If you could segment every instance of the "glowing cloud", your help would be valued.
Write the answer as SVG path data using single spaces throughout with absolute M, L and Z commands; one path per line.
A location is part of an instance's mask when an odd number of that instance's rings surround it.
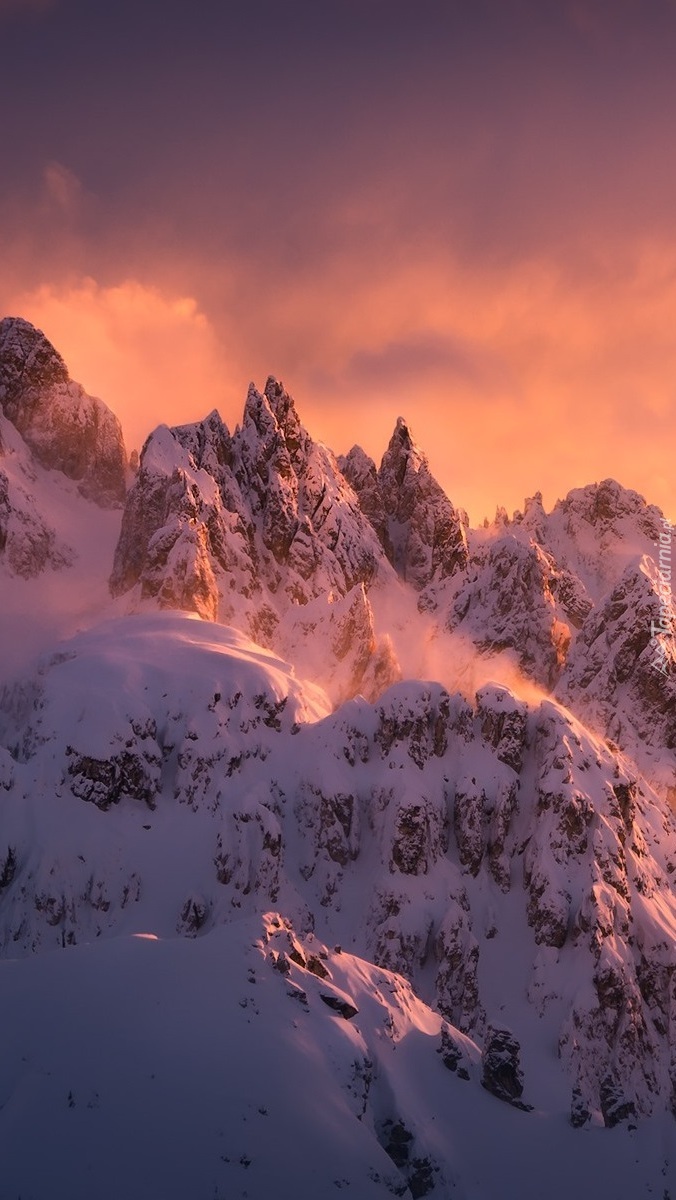
M 243 304 L 236 319 L 238 353 L 255 379 L 271 370 L 281 373 L 312 433 L 340 452 L 357 442 L 379 459 L 400 413 L 408 419 L 436 474 L 454 501 L 468 508 L 474 521 L 493 513 L 497 502 L 513 510 L 538 489 L 549 505 L 573 487 L 611 476 L 674 513 L 676 496 L 668 459 L 675 398 L 676 354 L 671 330 L 676 303 L 676 243 L 644 240 L 623 245 L 597 243 L 594 265 L 577 271 L 553 255 L 504 264 L 464 263 L 451 252 L 401 254 L 396 262 L 377 252 L 322 260 L 321 269 L 309 276 L 288 274 L 268 288 L 254 269 L 242 281 Z
M 174 297 L 132 279 L 113 287 L 103 287 L 89 277 L 65 286 L 45 285 L 32 292 L 14 295 L 10 303 L 11 310 L 41 328 L 63 355 L 71 373 L 91 393 L 101 396 L 121 419 L 129 448 L 139 448 L 149 432 L 160 422 L 172 424 L 203 417 L 206 412 L 228 400 L 228 387 L 223 353 L 213 328 L 192 297 Z

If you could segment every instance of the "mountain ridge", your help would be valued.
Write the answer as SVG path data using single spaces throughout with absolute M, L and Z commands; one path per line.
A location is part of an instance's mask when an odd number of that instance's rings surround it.
M 0 510 L 3 647 L 9 655 L 14 604 L 42 657 L 3 675 L 0 704 L 0 1010 L 18 1027 L 21 1050 L 0 1065 L 0 1145 L 7 1180 L 48 1200 L 50 1180 L 24 1153 L 36 1130 L 50 1143 L 73 1200 L 85 1200 L 114 1122 L 156 1178 L 124 1186 L 137 1200 L 183 1200 L 180 1165 L 165 1168 L 132 1131 L 168 1063 L 144 1004 L 159 1005 L 153 971 L 162 973 L 174 1045 L 203 1025 L 201 1096 L 215 1106 L 197 1129 L 186 1117 L 182 1063 L 159 1104 L 165 1135 L 185 1148 L 205 1195 L 333 1195 L 339 1184 L 359 1195 L 491 1199 L 507 1185 L 526 1200 L 570 1196 L 570 1163 L 584 1159 L 594 1194 L 630 1200 L 643 1188 L 676 1187 L 676 898 L 676 822 L 669 806 L 676 775 L 674 611 L 665 583 L 665 518 L 641 497 L 610 480 L 572 491 L 547 514 L 537 494 L 519 512 L 474 530 L 444 494 L 403 418 L 398 421 L 379 468 L 358 446 L 339 459 L 308 434 L 285 387 L 271 376 L 262 391 L 250 386 L 241 423 L 232 434 L 215 410 L 202 421 L 152 432 L 120 511 L 65 472 L 62 434 L 41 416 L 40 433 L 57 441 L 54 460 L 15 411 L 7 385 L 0 425 Z M 92 1052 L 89 1020 L 76 1032 L 63 1013 L 71 978 L 115 1033 L 118 1060 Z M 38 337 L 41 380 L 16 387 L 41 413 L 69 387 L 62 358 L 48 354 Z M 129 981 L 103 998 L 95 983 L 96 963 Z M 189 944 L 199 965 L 193 990 L 180 982 Z M 123 1043 L 143 1028 L 142 1075 Z M 43 1031 L 52 1022 L 75 1049 L 69 1059 Z M 223 1064 L 235 1062 L 249 1098 L 223 1077 Z M 41 524 L 53 534 L 51 557 L 36 550 Z M 320 1150 L 297 1144 L 304 1120 Z M 294 1063 L 299 1064 L 305 1093 L 293 1096 Z M 121 1082 L 120 1070 L 134 1080 L 138 1101 Z M 267 1135 L 249 1136 L 255 1112 Z M 68 436 L 89 444 L 76 419 Z M 137 983 L 136 1011 L 122 1000 Z M 318 1092 L 305 1056 L 325 1081 Z

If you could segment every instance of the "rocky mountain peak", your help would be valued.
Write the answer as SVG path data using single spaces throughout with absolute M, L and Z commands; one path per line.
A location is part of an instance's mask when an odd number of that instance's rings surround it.
M 227 426 L 215 408 L 200 422 L 176 427 L 172 430 L 176 439 L 191 455 L 197 467 L 209 470 L 211 467 L 228 465 L 232 454 L 232 439 Z
M 39 463 L 49 469 L 58 470 L 78 483 L 80 493 L 104 507 L 123 501 L 126 489 L 126 455 L 119 421 L 102 401 L 88 395 L 80 385 L 71 380 L 63 359 L 40 330 L 21 318 L 5 318 L 0 323 L 0 408 L 17 429 Z
M 119 595 L 136 588 L 140 599 L 154 599 L 163 607 L 191 609 L 208 618 L 240 625 L 257 641 L 306 662 L 311 642 L 312 677 L 320 670 L 324 683 L 340 696 L 352 687 L 370 691 L 397 676 L 396 662 L 374 633 L 369 602 L 365 592 L 379 574 L 393 575 L 376 536 L 330 451 L 313 441 L 301 424 L 293 401 L 281 383 L 270 377 L 263 392 L 250 385 L 241 427 L 231 436 L 217 413 L 194 425 L 155 431 L 144 448 L 139 474 L 128 498 L 111 581 L 112 593 Z
M 430 471 L 426 456 L 415 441 L 405 418 L 399 417 L 379 469 L 359 445 L 339 460 L 340 468 L 358 496 L 362 510 L 371 523 L 388 558 L 401 578 L 420 592 L 466 566 L 468 559 L 465 514 L 454 507 Z M 432 596 L 423 598 L 423 607 L 435 607 Z
M 568 518 L 577 517 L 602 530 L 614 529 L 621 520 L 628 517 L 634 518 L 642 532 L 652 537 L 661 515 L 656 507 L 648 504 L 640 494 L 631 489 L 626 488 L 610 477 L 602 482 L 571 490 L 563 500 L 557 502 L 554 512 L 561 511 Z
M 8 418 L 14 421 L 13 414 L 22 394 L 29 389 L 46 388 L 58 383 L 65 384 L 69 382 L 69 374 L 64 360 L 41 331 L 24 319 L 16 317 L 6 317 L 0 321 L 0 401 Z
M 422 450 L 413 439 L 410 429 L 404 418 L 400 416 L 397 419 L 395 427 L 381 464 L 380 475 L 382 480 L 395 481 L 399 485 L 403 484 L 407 474 L 429 473 L 427 460 Z
M 448 578 L 468 563 L 468 550 L 463 514 L 454 507 L 431 472 L 426 456 L 414 440 L 406 420 L 399 418 L 377 475 L 385 511 L 388 515 L 388 531 L 392 549 L 392 561 L 399 574 L 419 591 L 441 577 Z
M 255 454 L 258 462 L 273 460 L 273 465 L 288 470 L 292 462 L 297 460 L 299 453 L 306 452 L 311 441 L 298 416 L 293 399 L 275 377 L 269 376 L 261 394 L 252 382 L 249 387 L 244 413 L 243 432 L 256 441 Z
M 515 512 L 513 520 L 515 524 L 522 524 L 534 540 L 541 541 L 545 538 L 546 522 L 546 515 L 543 503 L 542 493 L 538 491 L 531 497 L 525 499 L 523 513 Z
M 372 458 L 359 446 L 355 445 L 346 456 L 339 457 L 338 462 L 341 471 L 359 498 L 361 510 L 371 523 L 390 562 L 394 562 L 394 554 L 389 532 L 389 515 L 386 509 L 377 468 Z
M 374 461 L 361 446 L 355 444 L 346 455 L 339 456 L 337 461 L 342 472 L 351 483 L 352 477 L 365 483 L 377 481 L 377 469 Z
M 305 432 L 302 428 L 293 399 L 286 390 L 282 382 L 278 380 L 273 376 L 269 376 L 266 381 L 264 394 L 280 428 L 283 432 L 287 441 L 300 441 L 300 434 Z

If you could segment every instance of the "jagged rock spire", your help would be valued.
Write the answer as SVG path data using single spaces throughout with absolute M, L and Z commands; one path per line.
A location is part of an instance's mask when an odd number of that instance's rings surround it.
M 313 441 L 300 422 L 293 400 L 282 384 L 270 376 L 262 393 L 252 383 L 247 395 L 242 426 L 231 436 L 216 414 L 195 425 L 156 431 L 145 446 L 138 477 L 128 499 L 110 585 L 115 596 L 137 588 L 141 596 L 156 599 L 162 606 L 193 609 L 208 618 L 240 624 L 257 641 L 288 653 L 293 642 L 295 658 L 306 649 L 326 676 L 342 677 L 337 694 L 344 695 L 344 687 L 372 692 L 399 673 L 391 649 L 388 654 L 374 635 L 370 605 L 365 593 L 379 573 L 392 577 L 391 568 L 374 532 L 330 451 Z M 353 630 L 343 655 L 335 648 L 337 627 Z M 321 665 L 315 647 L 326 644 Z M 359 614 L 359 621 L 347 621 L 347 613 Z
M 454 507 L 430 471 L 426 456 L 414 440 L 407 422 L 400 415 L 378 471 L 373 462 L 357 445 L 340 462 L 341 469 L 359 497 L 362 509 L 371 522 L 388 557 L 401 577 L 420 592 L 431 583 L 451 576 L 457 569 L 466 567 L 468 552 L 463 514 Z
M 468 560 L 466 533 L 461 514 L 453 505 L 431 472 L 426 456 L 414 440 L 407 422 L 399 417 L 378 473 L 378 479 L 385 509 L 389 519 L 389 533 L 393 550 L 393 562 L 400 574 L 419 591 L 435 580 L 450 577 L 457 570 L 465 567 Z

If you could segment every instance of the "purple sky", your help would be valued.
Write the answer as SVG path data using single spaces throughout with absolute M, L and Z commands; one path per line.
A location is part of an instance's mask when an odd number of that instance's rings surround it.
M 612 474 L 676 515 L 672 462 L 676 389 L 676 138 L 676 5 L 666 0 L 582 2 L 335 0 L 254 4 L 69 0 L 0 0 L 0 263 L 0 309 L 40 324 L 66 357 L 73 374 L 119 412 L 132 447 L 157 423 L 199 418 L 216 404 L 231 425 L 239 419 L 248 379 L 282 376 L 311 432 L 342 452 L 357 440 L 379 458 L 399 413 L 406 416 L 448 493 L 478 520 L 501 502 L 512 508 L 539 487 L 549 504 L 571 487 Z

